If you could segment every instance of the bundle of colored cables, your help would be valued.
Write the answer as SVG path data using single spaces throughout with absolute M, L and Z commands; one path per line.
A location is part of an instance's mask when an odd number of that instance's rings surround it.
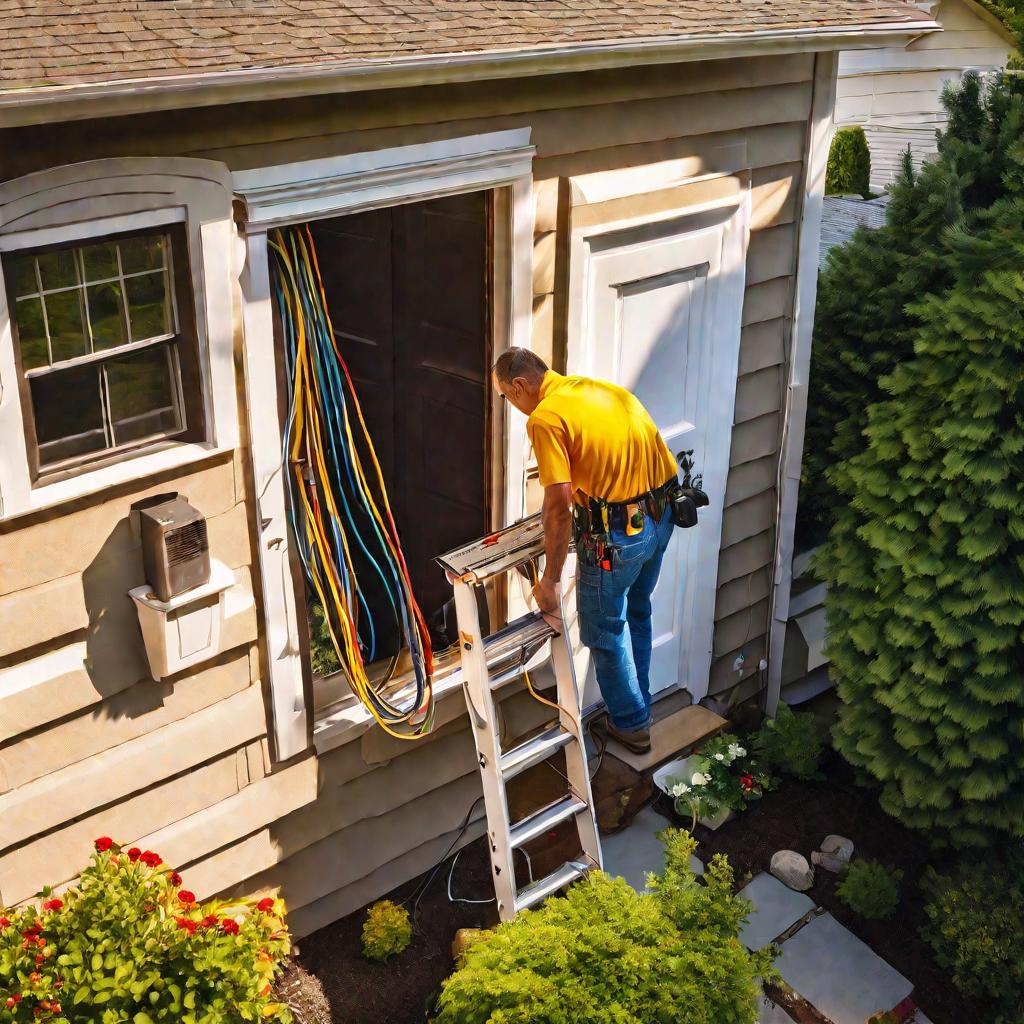
M 380 468 L 347 365 L 334 335 L 311 231 L 305 226 L 274 231 L 270 243 L 274 259 L 274 295 L 281 326 L 290 394 L 284 436 L 283 464 L 287 464 L 290 514 L 296 546 L 309 586 L 322 605 L 329 634 L 351 688 L 389 735 L 412 740 L 428 733 L 433 725 L 432 652 L 426 624 L 414 596 Z M 377 658 L 377 639 L 370 609 L 357 570 L 372 574 L 375 593 L 382 590 L 411 658 L 416 684 L 415 698 L 405 708 L 392 703 L 382 691 L 394 673 L 401 652 L 393 656 L 385 676 L 371 683 L 366 667 Z

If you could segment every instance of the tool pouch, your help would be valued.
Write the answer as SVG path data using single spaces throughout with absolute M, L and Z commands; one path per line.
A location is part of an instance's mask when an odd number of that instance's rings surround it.
M 682 487 L 677 485 L 671 489 L 668 495 L 674 525 L 681 528 L 689 528 L 697 525 L 698 521 L 697 506 L 692 497 L 684 491 Z

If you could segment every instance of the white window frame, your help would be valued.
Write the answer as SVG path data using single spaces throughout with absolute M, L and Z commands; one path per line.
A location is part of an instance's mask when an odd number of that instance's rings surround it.
M 0 185 L 0 254 L 31 248 L 62 246 L 116 233 L 184 223 L 188 240 L 200 373 L 207 435 L 203 443 L 164 441 L 91 469 L 87 464 L 63 479 L 31 481 L 11 322 L 0 265 L 0 522 L 166 471 L 179 469 L 235 449 L 238 443 L 237 397 L 233 353 L 233 267 L 236 236 L 232 221 L 230 178 L 226 167 L 218 162 L 193 159 L 124 158 L 69 165 L 22 177 Z
M 290 565 L 286 491 L 284 486 L 267 237 L 273 228 L 467 192 L 495 191 L 494 280 L 494 336 L 496 350 L 509 346 L 531 347 L 533 210 L 531 129 L 525 128 L 236 172 L 233 185 L 244 206 L 246 258 L 242 279 L 246 388 L 250 443 L 260 528 L 258 550 L 272 715 L 272 735 L 276 760 L 285 760 L 304 751 L 313 741 L 321 754 L 358 734 L 373 723 L 369 712 L 358 703 L 312 725 L 312 700 L 304 680 L 295 593 Z M 503 465 L 495 471 L 504 481 L 504 507 L 494 513 L 506 523 L 524 514 L 523 486 L 526 449 L 525 422 L 505 412 Z M 458 670 L 434 686 L 435 698 L 462 686 Z

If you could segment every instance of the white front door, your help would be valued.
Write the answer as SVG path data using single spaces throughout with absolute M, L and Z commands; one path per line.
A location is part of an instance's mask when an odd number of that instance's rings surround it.
M 711 501 L 695 529 L 674 531 L 655 594 L 651 675 L 652 694 L 682 685 L 696 700 L 706 694 L 711 657 L 718 560 L 736 384 L 747 227 L 740 207 L 726 209 L 608 232 L 588 238 L 579 341 L 568 371 L 613 381 L 633 392 L 644 403 L 673 453 L 690 449 Z M 592 666 L 588 668 L 587 703 L 597 698 Z

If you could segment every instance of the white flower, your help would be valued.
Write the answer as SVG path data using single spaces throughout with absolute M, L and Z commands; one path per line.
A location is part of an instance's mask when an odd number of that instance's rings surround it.
M 734 758 L 745 756 L 747 752 L 746 749 L 738 744 L 732 743 L 728 748 L 730 756 Z
M 708 775 L 700 772 L 695 772 L 691 778 L 691 786 L 701 786 L 705 785 L 709 782 L 710 778 Z
M 715 760 L 722 762 L 725 760 L 725 755 L 721 753 L 716 753 L 714 756 Z
M 685 795 L 690 792 L 690 787 L 684 783 L 681 782 L 674 785 L 671 789 L 672 795 L 677 798 Z

